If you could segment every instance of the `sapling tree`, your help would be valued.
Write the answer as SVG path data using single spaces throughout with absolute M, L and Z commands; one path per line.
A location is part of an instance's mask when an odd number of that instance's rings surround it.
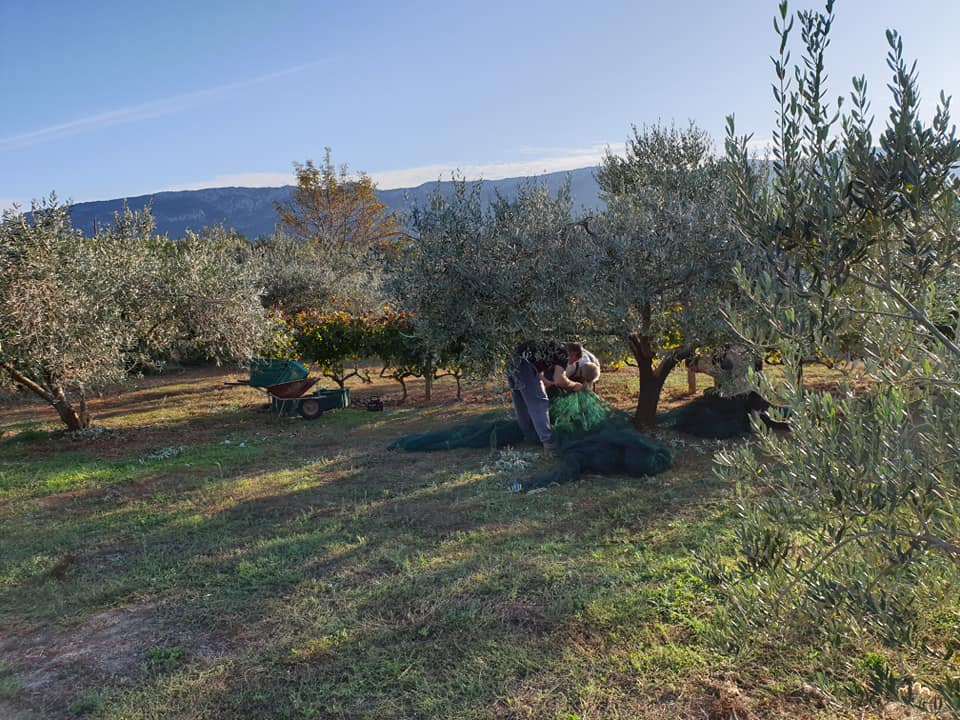
M 731 119 L 727 147 L 737 191 L 736 218 L 761 273 L 738 272 L 739 285 L 762 315 L 754 323 L 729 315 L 735 330 L 747 341 L 776 345 L 792 370 L 777 391 L 794 410 L 790 439 L 764 433 L 759 443 L 718 454 L 718 471 L 728 479 L 769 489 L 762 500 L 745 504 L 736 570 L 714 562 L 707 574 L 727 589 L 742 623 L 807 635 L 869 633 L 888 643 L 915 642 L 924 603 L 956 595 L 960 562 L 960 492 L 956 438 L 960 432 L 960 352 L 956 340 L 960 189 L 955 174 L 960 162 L 960 144 L 950 123 L 949 100 L 942 95 L 929 123 L 920 118 L 916 66 L 905 62 L 900 36 L 888 31 L 892 102 L 884 129 L 874 138 L 865 80 L 855 78 L 846 115 L 826 101 L 825 58 L 833 17 L 831 0 L 823 12 L 802 11 L 792 18 L 784 1 L 777 22 L 781 53 L 775 58 L 777 119 L 771 182 L 755 182 L 745 138 L 737 136 Z M 851 350 L 852 338 L 867 386 L 857 393 L 844 383 L 835 394 L 803 391 L 795 380 L 800 359 L 811 350 L 836 358 Z M 793 23 L 799 23 L 803 48 L 803 64 L 791 69 L 788 49 Z
M 363 171 L 354 177 L 349 174 L 347 165 L 334 166 L 329 147 L 325 149 L 324 161 L 318 166 L 309 160 L 305 164 L 295 163 L 297 182 L 289 203 L 277 203 L 276 208 L 283 224 L 294 237 L 305 242 L 326 246 L 343 257 L 363 257 L 370 248 L 390 244 L 395 241 L 400 229 L 396 216 L 376 196 L 376 183 Z
M 275 204 L 283 229 L 262 244 L 260 248 L 268 303 L 292 312 L 308 309 L 343 309 L 343 300 L 355 311 L 367 311 L 383 303 L 380 291 L 381 269 L 386 258 L 393 254 L 402 231 L 398 217 L 376 196 L 376 183 L 365 173 L 350 174 L 347 165 L 334 166 L 330 148 L 326 148 L 323 162 L 317 165 L 310 161 L 295 164 L 297 180 L 289 202 Z

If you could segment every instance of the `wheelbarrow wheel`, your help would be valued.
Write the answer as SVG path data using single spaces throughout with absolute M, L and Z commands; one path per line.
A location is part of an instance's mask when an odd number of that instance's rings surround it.
M 321 416 L 323 412 L 323 408 L 319 400 L 315 398 L 306 398 L 301 401 L 299 405 L 299 413 L 304 419 L 311 420 L 315 419 Z

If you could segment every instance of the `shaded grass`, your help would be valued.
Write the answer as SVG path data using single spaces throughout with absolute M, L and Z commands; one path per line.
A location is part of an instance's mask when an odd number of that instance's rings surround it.
M 751 696 L 752 712 L 809 717 L 810 699 L 791 696 L 798 686 L 787 668 L 719 652 L 713 642 L 714 599 L 693 571 L 692 551 L 733 538 L 734 496 L 710 473 L 711 444 L 685 444 L 674 470 L 652 479 L 594 478 L 534 495 L 509 495 L 510 476 L 485 472 L 489 453 L 470 449 L 427 455 L 388 453 L 384 447 L 399 434 L 441 427 L 506 404 L 503 394 L 471 403 L 406 409 L 389 405 L 386 413 L 339 410 L 311 423 L 258 412 L 264 400 L 251 390 L 222 388 L 223 376 L 205 371 L 104 398 L 94 409 L 113 432 L 73 443 L 51 427 L 13 415 L 0 444 L 0 652 L 0 700 L 47 717 L 164 718 L 211 717 L 426 718 L 719 717 L 737 694 L 721 683 L 737 683 Z M 604 379 L 611 398 L 630 398 L 634 376 L 626 371 Z M 86 648 L 87 655 L 40 658 L 30 648 Z M 681 399 L 687 379 L 677 376 L 667 388 L 667 401 Z

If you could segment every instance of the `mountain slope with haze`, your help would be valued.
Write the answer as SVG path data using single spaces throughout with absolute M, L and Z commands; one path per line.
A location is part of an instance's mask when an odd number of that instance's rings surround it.
M 188 228 L 199 232 L 202 228 L 221 224 L 251 239 L 273 233 L 278 217 L 273 203 L 286 203 L 290 198 L 292 186 L 267 188 L 224 187 L 197 190 L 161 192 L 126 199 L 130 209 L 139 210 L 149 203 L 157 226 L 157 233 L 180 238 Z M 545 174 L 531 179 L 545 183 L 554 194 L 569 177 L 574 209 L 596 210 L 602 206 L 593 167 L 572 170 Z M 94 232 L 95 225 L 101 227 L 112 222 L 113 214 L 122 208 L 123 198 L 74 204 L 71 209 L 71 218 L 74 225 L 88 235 Z M 417 204 L 423 205 L 438 186 L 445 195 L 453 192 L 453 185 L 450 181 L 425 183 L 417 187 L 383 190 L 376 193 L 391 210 L 404 211 Z M 529 178 L 511 178 L 482 181 L 482 198 L 486 204 L 498 193 L 507 196 L 515 195 L 518 186 Z

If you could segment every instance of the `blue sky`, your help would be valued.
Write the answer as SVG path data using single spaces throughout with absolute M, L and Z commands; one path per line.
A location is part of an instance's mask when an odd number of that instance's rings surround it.
M 62 197 L 80 201 L 138 195 L 160 190 L 231 185 L 279 185 L 289 180 L 293 161 L 321 160 L 324 146 L 332 146 L 334 161 L 371 173 L 383 188 L 420 184 L 461 169 L 468 177 L 505 177 L 594 165 L 606 146 L 619 150 L 632 124 L 694 120 L 721 140 L 725 115 L 735 112 L 739 129 L 769 139 L 773 121 L 771 53 L 777 49 L 771 22 L 778 4 L 772 0 L 576 1 L 399 2 L 258 0 L 167 0 L 161 3 L 118 1 L 0 0 L 0 208 L 55 191 Z M 941 88 L 960 99 L 960 55 L 954 50 L 960 25 L 960 0 L 839 0 L 828 64 L 831 95 L 848 94 L 851 75 L 866 73 L 879 117 L 888 105 L 885 28 L 901 30 L 908 56 L 918 58 L 923 95 L 932 101 Z M 792 10 L 821 4 L 791 2 Z

